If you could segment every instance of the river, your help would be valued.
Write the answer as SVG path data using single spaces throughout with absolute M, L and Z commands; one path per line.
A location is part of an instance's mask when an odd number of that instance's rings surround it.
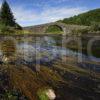
M 41 36 L 43 37 L 37 36 L 39 37 L 34 37 L 30 39 L 31 38 L 25 37 L 26 38 L 22 37 L 21 37 L 20 41 L 15 39 L 14 37 L 14 39 L 10 37 L 2 38 L 1 41 L 5 41 L 6 39 L 6 44 L 8 40 L 11 39 L 14 43 L 16 47 L 16 54 L 18 58 L 19 56 L 18 60 L 19 58 L 20 63 L 37 63 L 35 64 L 47 63 L 52 62 L 58 59 L 62 59 L 65 56 L 72 58 L 75 57 L 77 59 L 77 63 L 80 67 L 84 68 L 88 68 L 95 71 L 100 72 L 100 66 L 99 68 L 100 64 L 99 62 L 100 60 L 98 58 L 91 56 L 87 56 L 81 53 L 73 51 L 67 48 L 63 47 L 57 45 L 57 42 L 60 42 L 61 45 L 62 42 L 59 38 L 58 40 L 51 36 Z M 0 50 L 0 56 L 1 62 L 3 57 L 4 56 L 3 51 L 4 50 Z M 8 50 L 11 46 L 8 45 Z M 2 44 L 1 45 L 2 47 Z

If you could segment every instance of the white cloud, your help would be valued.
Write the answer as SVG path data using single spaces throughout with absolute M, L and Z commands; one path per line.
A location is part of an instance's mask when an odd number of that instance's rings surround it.
M 18 22 L 23 25 L 24 24 L 26 23 L 26 25 L 30 25 L 34 24 L 32 25 L 46 23 L 56 21 L 60 19 L 67 18 L 78 14 L 84 12 L 88 10 L 85 8 L 73 8 L 61 7 L 63 8 L 57 7 L 52 7 L 46 8 L 40 13 L 38 13 L 31 9 L 32 10 L 24 10 L 23 8 L 19 7 L 18 9 L 14 9 L 14 12 L 16 13 L 14 13 L 16 17 Z
M 20 21 L 32 21 L 35 17 L 36 19 L 36 15 L 37 15 L 35 11 L 31 10 L 25 10 L 24 8 L 20 7 L 16 8 L 13 8 L 13 13 L 17 20 Z
M 0 8 L 2 4 L 0 1 Z
M 24 26 L 31 25 L 33 25 L 45 23 L 57 21 L 57 20 L 70 17 L 86 11 L 87 11 L 87 9 L 83 7 L 72 8 L 64 7 L 52 7 L 44 6 L 43 10 L 40 12 L 40 13 L 33 9 L 25 9 L 25 7 L 21 6 L 17 7 L 12 7 L 13 12 L 15 17 L 16 18 L 18 23 Z M 58 0 L 60 1 L 62 1 L 60 0 Z M 63 1 L 65 0 L 62 0 Z
M 83 8 L 63 8 L 65 7 L 61 8 L 57 8 L 53 7 L 55 8 L 50 8 L 46 10 L 42 13 L 42 16 L 48 20 L 49 21 L 50 20 L 54 21 L 59 19 L 63 19 L 64 17 L 68 17 L 67 18 L 71 16 L 76 15 L 83 12 L 84 10 L 85 12 L 85 8 L 83 11 Z

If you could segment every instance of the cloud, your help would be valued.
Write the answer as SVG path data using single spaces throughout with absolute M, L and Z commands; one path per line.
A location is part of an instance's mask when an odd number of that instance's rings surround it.
M 61 19 L 70 17 L 76 15 L 80 13 L 82 13 L 88 10 L 86 9 L 88 8 L 80 7 L 75 7 L 77 8 L 72 7 L 68 8 L 69 7 L 58 7 L 60 6 L 56 7 L 58 6 L 54 7 L 44 6 L 41 11 L 36 10 L 38 9 L 30 8 L 25 8 L 27 7 L 20 5 L 22 6 L 12 6 L 12 10 L 14 15 L 17 22 L 23 26 L 35 25 L 40 24 L 51 22 L 53 22 Z M 60 1 L 66 1 L 64 0 L 57 0 Z
M 52 8 L 50 8 L 44 11 L 41 15 L 45 18 L 46 18 L 46 20 L 50 21 L 48 20 L 56 21 L 54 20 L 62 19 L 66 17 L 66 18 L 76 15 L 85 11 L 85 9 L 81 8 L 69 8 L 61 7 L 63 8 L 55 7 L 57 8 L 54 7 Z
M 35 11 L 31 9 L 29 11 L 29 9 L 27 10 L 26 8 L 26 10 L 21 7 L 17 8 L 18 9 L 14 8 L 14 14 L 17 20 L 20 24 L 24 26 L 29 25 L 33 25 L 45 23 L 52 22 L 65 18 L 67 18 L 78 14 L 84 12 L 88 10 L 85 8 L 80 8 L 82 7 L 77 8 L 73 8 L 61 7 L 63 8 L 57 7 L 49 7 L 44 9 L 39 13 L 38 13 Z
M 2 4 L 0 0 L 0 8 Z
M 31 10 L 25 10 L 24 8 L 20 7 L 16 8 L 18 7 L 16 7 L 12 9 L 13 11 L 14 16 L 15 16 L 18 21 L 32 21 L 35 17 L 36 19 L 36 15 L 37 15 L 35 11 Z

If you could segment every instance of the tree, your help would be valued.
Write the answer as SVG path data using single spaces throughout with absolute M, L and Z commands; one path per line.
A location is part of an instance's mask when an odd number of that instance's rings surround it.
M 9 31 L 10 33 L 12 30 L 13 29 L 22 30 L 22 27 L 17 23 L 16 22 L 12 12 L 9 6 L 9 5 L 6 0 L 4 0 L 2 4 L 1 10 L 0 13 L 0 28 L 1 32 L 4 32 L 2 33 L 7 32 Z
M 1 10 L 0 13 L 0 20 L 1 24 L 6 25 L 4 26 L 8 26 L 15 27 L 16 25 L 16 23 L 12 12 L 9 6 L 9 5 L 6 0 L 4 0 L 2 4 Z

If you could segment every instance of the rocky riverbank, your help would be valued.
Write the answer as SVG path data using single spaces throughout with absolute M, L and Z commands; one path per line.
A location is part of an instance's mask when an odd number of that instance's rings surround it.
M 91 71 L 87 69 L 84 69 L 78 66 L 75 65 L 78 65 L 74 62 L 76 62 L 74 58 L 67 57 L 67 58 L 64 57 L 65 60 L 66 58 L 68 63 L 62 63 L 61 59 L 54 62 L 51 65 L 47 64 L 41 64 L 40 71 L 36 72 L 38 71 L 34 70 L 36 67 L 36 65 L 34 64 L 28 65 L 22 64 L 16 65 L 16 63 L 2 64 L 0 66 L 1 80 L 2 78 L 1 82 L 7 83 L 7 91 L 10 91 L 9 97 L 8 95 L 7 98 L 9 98 L 12 96 L 13 92 L 11 92 L 13 90 L 15 91 L 16 89 L 17 96 L 14 97 L 18 98 L 22 98 L 21 97 L 25 98 L 20 100 L 27 100 L 28 97 L 31 100 L 38 100 L 40 96 L 39 97 L 38 92 L 40 89 L 44 90 L 45 88 L 50 89 L 48 88 L 55 90 L 56 100 L 67 100 L 65 99 L 69 98 L 69 100 L 81 100 L 79 99 L 86 100 L 99 100 L 100 96 L 100 87 L 99 89 L 100 81 L 100 74 L 94 71 Z M 5 91 L 0 91 L 1 95 L 3 95 L 7 92 Z M 4 90 L 5 86 L 4 85 L 0 85 L 2 89 L 3 88 Z M 17 99 L 12 99 L 15 100 L 19 100 Z M 6 76 L 7 78 L 7 79 L 5 78 Z M 3 97 L 0 98 L 3 99 Z M 5 81 L 7 80 L 8 82 Z M 40 100 L 42 100 L 41 98 Z

